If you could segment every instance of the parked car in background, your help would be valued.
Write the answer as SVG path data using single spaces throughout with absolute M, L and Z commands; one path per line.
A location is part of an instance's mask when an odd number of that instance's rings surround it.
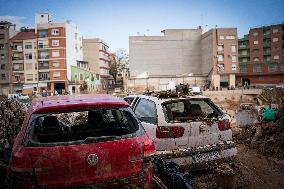
M 196 165 L 201 164 L 205 165 L 204 162 L 213 162 L 216 160 L 224 159 L 225 160 L 235 156 L 237 152 L 236 147 L 232 140 L 232 132 L 230 128 L 230 123 L 223 111 L 222 111 L 208 98 L 200 95 L 175 98 L 163 98 L 152 96 L 139 95 L 132 101 L 132 108 L 144 127 L 149 136 L 154 140 L 158 156 L 165 157 L 181 166 Z
M 15 141 L 11 156 L 9 168 L 9 183 L 12 188 L 85 188 L 107 188 L 120 187 L 149 188 L 151 184 L 152 172 L 152 164 L 149 158 L 154 154 L 155 150 L 154 143 L 148 136 L 133 112 L 127 103 L 121 99 L 115 97 L 104 95 L 85 95 L 69 96 L 55 96 L 35 99 L 25 118 L 23 125 Z

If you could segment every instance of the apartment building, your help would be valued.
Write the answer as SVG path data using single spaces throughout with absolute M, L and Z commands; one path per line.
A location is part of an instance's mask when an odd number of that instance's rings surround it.
M 237 81 L 239 85 L 243 85 L 246 83 L 256 86 L 260 85 L 261 86 L 273 85 L 281 83 L 284 83 L 284 24 L 279 24 L 250 29 L 249 34 L 246 35 L 238 41 L 239 45 L 239 54 L 240 72 L 237 76 Z
M 59 93 L 72 90 L 72 86 L 68 85 L 71 80 L 71 66 L 76 66 L 78 61 L 83 61 L 82 42 L 82 37 L 79 32 L 77 27 L 73 22 L 67 21 L 64 23 L 55 23 L 51 22 L 49 13 L 37 13 L 35 19 L 35 24 L 36 32 L 38 39 L 38 63 L 39 81 L 38 86 L 40 90 L 54 91 L 55 90 Z
M 150 89 L 151 90 L 167 90 L 170 82 L 181 83 L 187 83 L 191 85 L 195 85 L 202 86 L 209 82 L 214 87 L 219 87 L 235 86 L 235 73 L 237 73 L 238 61 L 238 53 L 237 28 L 218 28 L 212 29 L 203 34 L 200 26 L 196 29 L 167 29 L 162 31 L 163 36 L 129 36 L 130 77 L 128 83 L 128 87 L 140 90 Z
M 236 73 L 238 73 L 238 45 L 237 32 L 237 28 L 215 28 L 210 30 L 202 35 L 201 44 L 202 52 L 202 74 L 209 74 L 209 80 L 211 80 L 211 85 L 216 88 L 225 87 L 231 87 L 231 86 L 235 87 Z
M 0 25 L 0 95 L 6 95 L 11 92 L 12 88 L 11 84 L 11 64 L 10 66 L 11 56 L 9 46 L 9 39 L 12 37 L 16 34 L 15 27 L 16 26 L 9 22 L 2 22 L 1 20 Z
M 13 92 L 22 91 L 37 91 L 38 83 L 38 70 L 37 47 L 37 37 L 33 29 L 27 29 L 18 33 L 10 39 L 10 43 L 12 59 L 11 64 L 12 70 L 11 79 L 11 83 L 13 87 Z
M 110 74 L 109 76 L 110 62 L 110 57 L 109 47 L 106 42 L 98 38 L 93 38 L 91 39 L 83 39 L 83 46 L 84 60 L 88 62 L 89 64 L 90 70 L 97 74 L 98 74 L 101 86 L 97 86 L 97 87 L 101 87 L 103 89 L 107 89 L 109 84 Z

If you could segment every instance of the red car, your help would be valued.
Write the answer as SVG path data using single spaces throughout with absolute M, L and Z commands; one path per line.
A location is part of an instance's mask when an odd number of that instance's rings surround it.
M 75 96 L 62 96 L 42 98 L 34 100 L 27 114 L 20 132 L 16 138 L 12 152 L 9 168 L 9 184 L 11 188 L 119 188 L 150 188 L 152 175 L 152 168 L 151 157 L 155 152 L 154 143 L 148 137 L 140 123 L 127 103 L 123 100 L 115 97 L 104 95 L 79 95 Z

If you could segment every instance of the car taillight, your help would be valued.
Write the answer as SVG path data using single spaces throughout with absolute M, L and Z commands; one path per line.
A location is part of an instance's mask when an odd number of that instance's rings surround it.
M 150 157 L 154 155 L 156 151 L 154 143 L 152 140 L 149 139 L 145 141 L 144 144 L 144 157 Z
M 231 129 L 230 128 L 230 123 L 228 119 L 222 119 L 224 120 L 219 120 L 218 123 L 218 127 L 220 131 L 223 131 Z
M 178 138 L 183 136 L 184 132 L 184 128 L 179 126 L 174 126 L 170 127 L 164 126 L 158 126 L 156 129 L 156 137 L 159 138 Z

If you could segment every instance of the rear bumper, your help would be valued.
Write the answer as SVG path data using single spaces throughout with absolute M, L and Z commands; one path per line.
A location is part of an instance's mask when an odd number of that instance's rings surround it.
M 205 162 L 210 164 L 210 162 L 217 162 L 221 160 L 228 160 L 234 158 L 235 155 L 236 157 L 237 151 L 236 146 L 233 141 L 228 141 L 225 143 L 221 143 L 214 145 L 209 145 L 192 148 L 190 148 L 184 149 L 186 148 L 176 150 L 168 151 L 157 151 L 156 154 L 156 158 L 161 158 L 165 159 L 169 161 L 172 161 L 180 166 L 189 166 L 195 167 L 204 163 Z M 206 159 L 202 161 L 196 162 L 193 157 L 196 155 L 209 153 L 211 152 L 218 152 L 219 155 L 217 159 L 211 160 L 206 160 Z

